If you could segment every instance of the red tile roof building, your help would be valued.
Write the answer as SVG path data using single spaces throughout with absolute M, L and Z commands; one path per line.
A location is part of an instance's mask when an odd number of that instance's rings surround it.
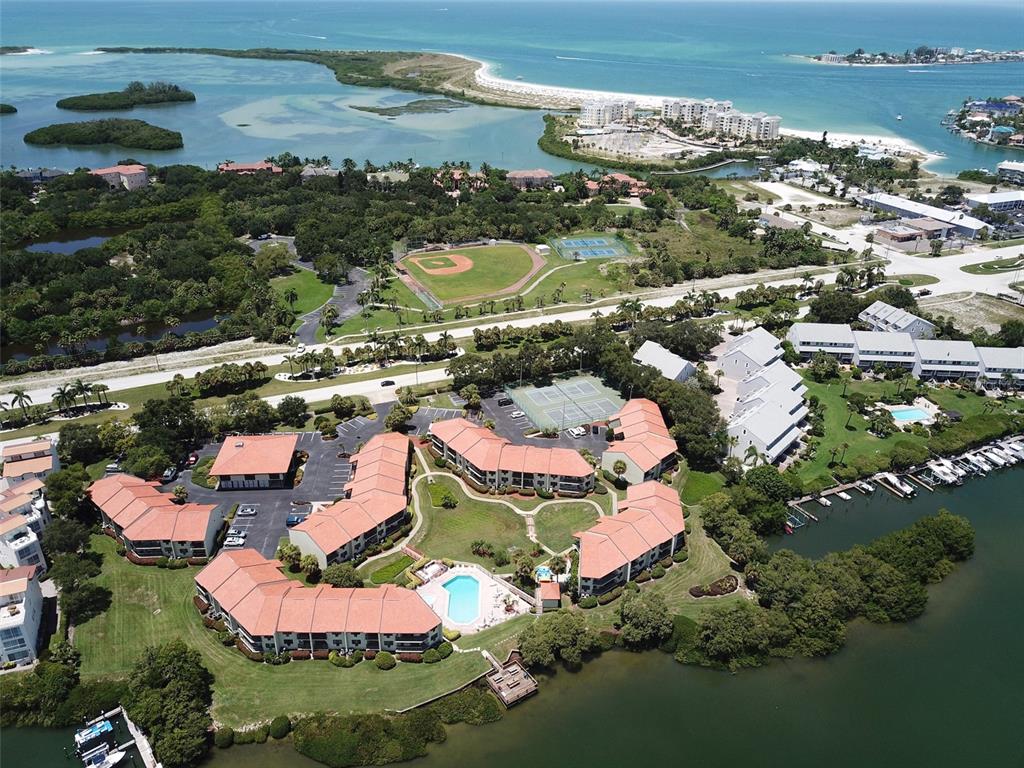
M 337 588 L 326 585 L 308 587 L 283 575 L 280 562 L 266 559 L 254 549 L 224 551 L 195 577 L 197 596 L 210 606 L 211 615 L 223 617 L 230 630 L 238 636 L 250 651 L 279 653 L 296 650 L 352 652 L 356 651 L 421 652 L 442 643 L 441 620 L 416 592 L 391 585 L 373 588 Z
M 685 545 L 683 512 L 677 491 L 653 480 L 627 488 L 626 500 L 620 502 L 618 514 L 610 517 L 603 517 L 590 529 L 574 534 L 579 552 L 579 590 L 582 595 L 600 595 L 637 577 L 641 572 L 650 569 L 663 558 L 669 557 Z
M 478 485 L 490 488 L 506 487 L 543 489 L 548 491 L 581 495 L 594 489 L 594 469 L 577 451 L 563 448 L 545 448 L 527 445 L 515 445 L 488 429 L 462 418 L 434 422 L 429 429 L 433 450 L 465 473 L 467 477 Z
M 602 456 L 601 465 L 604 470 L 614 472 L 614 464 L 620 460 L 625 462 L 627 468 L 623 476 L 630 484 L 636 484 L 649 480 L 657 479 L 662 473 L 676 464 L 676 442 L 670 435 L 658 405 L 649 399 L 631 399 L 618 412 L 609 417 L 608 426 L 614 432 L 615 439 Z
M 251 175 L 260 172 L 266 171 L 276 175 L 283 173 L 283 169 L 267 161 L 262 161 L 251 163 L 222 163 L 217 166 L 220 173 L 232 173 L 240 175 Z
M 126 165 L 118 165 L 104 168 L 92 169 L 89 173 L 103 178 L 111 188 L 123 188 L 130 191 L 148 186 L 149 182 L 148 171 L 145 165 L 138 164 L 130 164 Z
M 643 197 L 652 193 L 652 191 L 647 183 L 623 173 L 616 172 L 603 176 L 601 180 L 601 189 L 610 189 L 622 193 L 627 193 L 631 196 L 636 197 Z
M 91 484 L 88 494 L 93 504 L 99 509 L 103 525 L 112 531 L 137 558 L 176 558 L 209 557 L 214 551 L 216 536 L 224 519 L 216 505 L 190 504 L 177 504 L 171 495 L 160 491 L 156 484 L 127 474 L 113 474 L 105 477 Z
M 406 436 L 395 433 L 381 433 L 370 438 L 360 452 L 350 458 L 354 468 L 352 478 L 345 486 L 346 498 L 312 513 L 303 521 L 289 530 L 289 539 L 305 554 L 315 555 L 322 569 L 331 564 L 356 559 L 370 546 L 383 542 L 408 520 L 407 477 L 411 454 L 411 444 Z
M 280 488 L 285 486 L 290 475 L 298 441 L 298 434 L 271 434 L 267 435 L 245 435 L 228 438 L 223 444 L 209 472 L 209 476 L 218 477 L 218 490 L 270 488 Z
M 48 474 L 60 468 L 53 443 L 48 439 L 37 439 L 27 442 L 4 446 L 2 453 L 3 469 L 0 489 L 6 488 L 34 479 L 43 480 Z
M 530 170 L 515 170 L 508 172 L 507 177 L 508 182 L 514 187 L 522 190 L 527 189 L 548 187 L 552 185 L 554 181 L 554 175 L 545 169 L 538 168 Z

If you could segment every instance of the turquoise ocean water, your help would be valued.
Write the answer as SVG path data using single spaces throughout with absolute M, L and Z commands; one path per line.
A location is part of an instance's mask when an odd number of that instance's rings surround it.
M 732 99 L 739 108 L 780 113 L 787 127 L 900 135 L 949 157 L 932 167 L 945 171 L 968 167 L 992 167 L 1012 152 L 981 147 L 953 137 L 937 124 L 962 98 L 1024 91 L 1024 65 L 1004 64 L 925 68 L 853 68 L 818 65 L 791 56 L 837 49 L 900 50 L 922 44 L 1004 49 L 1024 46 L 1024 2 L 899 3 L 803 2 L 480 2 L 441 0 L 363 2 L 159 1 L 144 2 L 3 0 L 0 4 L 0 36 L 6 45 L 32 45 L 51 54 L 0 57 L 0 93 L 20 111 L 0 121 L 0 160 L 5 164 L 75 165 L 114 161 L 127 153 L 118 149 L 34 149 L 21 142 L 26 131 L 59 120 L 84 119 L 53 107 L 59 97 L 124 85 L 130 79 L 169 79 L 198 93 L 198 103 L 136 110 L 131 115 L 184 132 L 186 149 L 169 153 L 131 152 L 141 160 L 211 164 L 227 159 L 252 159 L 287 150 L 303 155 L 439 162 L 445 159 L 484 160 L 509 167 L 542 164 L 557 170 L 568 165 L 539 151 L 534 145 L 541 126 L 540 112 L 474 107 L 448 114 L 403 116 L 393 120 L 352 110 L 351 105 L 403 103 L 409 94 L 342 87 L 327 70 L 313 65 L 183 56 L 86 55 L 97 45 L 140 45 L 434 50 L 462 53 L 491 61 L 501 75 L 552 84 L 647 93 Z

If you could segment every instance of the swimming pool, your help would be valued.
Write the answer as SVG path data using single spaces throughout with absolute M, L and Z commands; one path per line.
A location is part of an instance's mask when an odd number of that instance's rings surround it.
M 911 421 L 926 420 L 931 418 L 930 414 L 922 409 L 914 407 L 900 408 L 891 410 L 894 420 L 899 421 Z
M 480 583 L 473 575 L 458 575 L 443 584 L 443 589 L 449 593 L 447 612 L 448 618 L 455 623 L 467 624 L 476 620 L 479 615 L 479 605 Z

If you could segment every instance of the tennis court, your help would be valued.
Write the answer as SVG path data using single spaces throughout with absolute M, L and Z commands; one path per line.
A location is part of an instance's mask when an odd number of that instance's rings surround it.
M 509 391 L 508 395 L 538 428 L 565 429 L 606 419 L 621 408 L 624 402 L 616 391 L 602 384 L 599 379 L 591 376 L 582 376 L 557 382 L 545 387 L 528 386 Z
M 581 236 L 557 238 L 551 242 L 561 258 L 572 260 L 606 258 L 628 255 L 629 251 L 627 246 L 622 240 L 615 236 L 601 237 L 596 236 L 592 237 Z

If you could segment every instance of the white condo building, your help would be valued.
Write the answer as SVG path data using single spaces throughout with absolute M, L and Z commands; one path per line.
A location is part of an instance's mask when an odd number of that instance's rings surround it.
M 647 339 L 633 355 L 633 361 L 639 365 L 646 365 L 656 368 L 664 378 L 674 381 L 683 382 L 690 378 L 696 371 L 695 364 L 673 353 L 656 342 Z
M 586 101 L 581 106 L 579 125 L 583 127 L 603 127 L 613 123 L 631 120 L 635 116 L 636 105 L 635 101 Z
M 934 324 L 907 311 L 893 306 L 881 301 L 875 301 L 859 314 L 858 318 L 870 326 L 873 331 L 905 333 L 916 339 L 929 339 L 934 337 L 936 328 Z
M 43 600 L 35 566 L 23 566 L 0 572 L 0 663 L 29 664 L 36 658 L 38 630 L 42 619 Z

